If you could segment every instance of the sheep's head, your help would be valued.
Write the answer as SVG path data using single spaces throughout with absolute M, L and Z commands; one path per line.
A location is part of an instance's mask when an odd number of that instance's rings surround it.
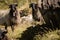
M 14 11 L 15 11 L 17 6 L 19 5 L 15 4 L 12 4 L 8 6 L 10 7 L 9 8 L 13 10 Z

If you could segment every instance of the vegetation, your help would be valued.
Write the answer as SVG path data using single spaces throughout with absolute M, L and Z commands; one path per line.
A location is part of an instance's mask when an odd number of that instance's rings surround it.
M 23 5 L 28 1 L 24 0 L 0 0 L 0 9 L 7 9 L 9 4 L 18 3 L 18 6 L 22 6 Z
M 37 22 L 36 23 L 35 22 L 31 23 L 31 22 L 24 21 L 24 23 L 22 23 L 16 27 L 16 26 L 14 32 L 11 31 L 10 27 L 8 27 L 8 32 L 7 35 L 11 40 L 16 39 L 16 40 L 26 40 L 26 39 L 29 39 L 30 40 L 31 39 L 31 40 L 60 40 L 60 30 L 51 31 L 51 32 L 49 31 L 46 34 L 44 34 L 44 36 L 41 36 L 40 34 L 38 34 L 39 33 L 39 30 L 38 30 L 39 28 L 38 27 L 32 27 L 32 24 L 34 24 L 35 23 L 35 25 L 37 25 Z M 9 7 L 8 7 L 8 4 L 18 3 L 18 8 L 21 8 L 21 6 L 25 5 L 25 3 L 28 3 L 28 4 L 34 2 L 34 3 L 37 3 L 37 0 L 0 0 L 0 9 L 8 9 Z M 29 15 L 27 13 L 29 13 L 29 9 L 28 9 L 27 8 L 23 10 L 25 15 Z M 0 25 L 0 28 L 4 28 L 4 26 L 3 27 Z M 31 38 L 29 39 L 29 38 Z M 25 7 L 25 6 L 24 7 Z M 52 36 L 51 36 L 52 35 Z
M 9 4 L 18 3 L 18 7 L 20 7 L 27 3 L 34 2 L 36 2 L 36 0 L 0 0 L 0 9 L 7 9 Z

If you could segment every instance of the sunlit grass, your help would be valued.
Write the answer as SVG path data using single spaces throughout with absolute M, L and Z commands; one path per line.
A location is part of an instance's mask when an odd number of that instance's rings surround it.
M 40 36 L 40 34 L 36 35 L 33 39 L 34 40 L 60 40 L 60 30 L 56 30 L 51 32 L 50 31 L 46 34 L 43 35 L 45 36 Z
M 15 29 L 13 33 L 10 27 L 8 27 L 8 33 L 7 34 L 9 38 L 13 39 L 14 38 L 15 39 L 21 37 L 21 35 L 23 32 L 24 31 L 33 24 L 26 22 L 28 23 L 24 23 L 17 26 L 15 26 Z

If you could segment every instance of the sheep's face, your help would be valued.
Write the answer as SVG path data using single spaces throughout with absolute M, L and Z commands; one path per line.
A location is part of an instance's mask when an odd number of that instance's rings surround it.
M 15 11 L 17 6 L 17 4 L 13 4 L 9 5 L 9 8 L 13 10 L 11 11 Z
M 35 7 L 36 4 L 35 3 L 31 3 L 29 6 L 29 7 L 33 7 L 31 8 Z

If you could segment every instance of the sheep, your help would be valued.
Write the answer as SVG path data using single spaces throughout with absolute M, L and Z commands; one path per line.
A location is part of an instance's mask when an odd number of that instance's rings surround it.
M 20 16 L 16 7 L 17 7 L 17 4 L 12 4 L 10 5 L 9 6 L 10 10 L 0 10 L 0 25 L 4 25 L 6 30 L 7 30 L 7 27 L 10 26 L 11 26 L 12 32 L 14 30 L 14 26 L 18 24 L 19 22 L 20 24 L 19 20 L 20 22 Z

